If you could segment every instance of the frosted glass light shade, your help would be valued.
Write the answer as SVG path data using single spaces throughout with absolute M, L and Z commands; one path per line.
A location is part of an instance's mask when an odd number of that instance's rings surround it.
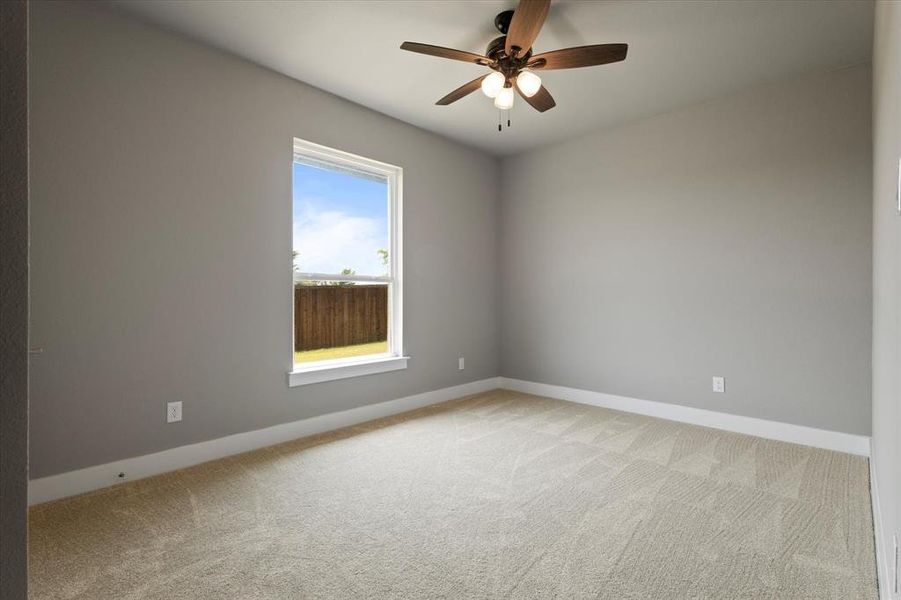
M 481 84 L 481 88 L 484 94 L 490 98 L 495 98 L 499 92 L 503 89 L 505 82 L 505 77 L 500 72 L 494 71 L 483 79 Z
M 525 97 L 533 97 L 540 89 L 542 84 L 541 80 L 537 75 L 530 71 L 524 69 L 517 77 L 517 85 Z
M 512 108 L 514 100 L 514 92 L 512 87 L 503 87 L 498 93 L 494 102 L 495 107 L 504 110 Z

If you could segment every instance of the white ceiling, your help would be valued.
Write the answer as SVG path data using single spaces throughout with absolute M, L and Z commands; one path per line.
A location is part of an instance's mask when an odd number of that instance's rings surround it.
M 628 42 L 630 52 L 625 62 L 593 68 L 544 72 L 540 75 L 557 102 L 557 107 L 541 115 L 519 100 L 512 111 L 512 128 L 499 134 L 493 102 L 477 92 L 447 107 L 434 106 L 435 101 L 453 89 L 487 71 L 484 67 L 400 51 L 398 47 L 405 39 L 480 53 L 497 34 L 492 21 L 497 12 L 515 7 L 515 1 L 367 1 L 321 2 L 172 0 L 112 0 L 117 7 L 373 109 L 497 155 L 507 155 L 597 129 L 721 96 L 752 85 L 869 61 L 872 46 L 873 4 L 867 0 L 627 1 L 555 2 L 534 47 L 536 53 L 564 47 L 599 43 Z

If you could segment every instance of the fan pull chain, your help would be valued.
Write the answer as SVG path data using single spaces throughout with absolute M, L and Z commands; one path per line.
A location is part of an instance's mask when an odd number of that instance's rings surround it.
M 498 131 L 500 132 L 502 131 L 501 118 L 501 111 L 502 110 L 498 109 Z
M 511 125 L 510 113 L 508 109 L 507 114 L 507 127 L 509 128 Z

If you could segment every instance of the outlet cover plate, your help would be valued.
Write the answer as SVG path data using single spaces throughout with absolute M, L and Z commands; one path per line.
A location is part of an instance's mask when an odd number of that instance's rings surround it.
M 182 404 L 181 400 L 176 402 L 171 402 L 167 403 L 167 423 L 171 423 L 178 422 L 182 420 Z

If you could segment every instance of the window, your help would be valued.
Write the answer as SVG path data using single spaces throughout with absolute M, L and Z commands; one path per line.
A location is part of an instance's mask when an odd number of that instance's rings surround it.
M 295 138 L 293 167 L 294 361 L 288 384 L 293 386 L 405 368 L 407 359 L 403 353 L 402 327 L 401 168 L 304 141 Z

